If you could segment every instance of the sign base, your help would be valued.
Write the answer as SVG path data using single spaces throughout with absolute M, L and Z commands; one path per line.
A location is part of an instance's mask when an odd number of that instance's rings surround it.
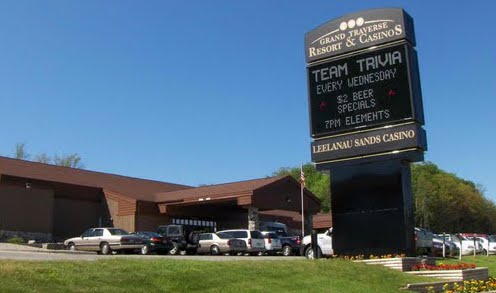
M 412 257 L 415 253 L 413 206 L 411 187 L 410 162 L 395 159 L 329 168 L 331 175 L 331 206 L 333 226 L 333 247 L 335 255 L 363 255 L 367 257 L 371 255 L 402 254 Z

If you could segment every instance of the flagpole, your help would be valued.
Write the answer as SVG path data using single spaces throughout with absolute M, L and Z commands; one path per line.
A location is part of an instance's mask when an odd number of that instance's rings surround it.
M 301 211 L 302 229 L 302 237 L 306 236 L 305 235 L 304 230 L 304 187 L 305 182 L 303 170 L 303 164 L 301 164 L 301 170 L 300 175 L 301 185 L 300 183 L 301 191 Z

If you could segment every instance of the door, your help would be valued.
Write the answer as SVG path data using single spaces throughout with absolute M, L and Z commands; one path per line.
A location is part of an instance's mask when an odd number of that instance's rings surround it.
M 92 229 L 88 230 L 81 235 L 81 239 L 77 241 L 75 241 L 76 248 L 79 250 L 91 250 L 91 244 L 90 246 L 91 240 L 95 234 L 95 229 Z

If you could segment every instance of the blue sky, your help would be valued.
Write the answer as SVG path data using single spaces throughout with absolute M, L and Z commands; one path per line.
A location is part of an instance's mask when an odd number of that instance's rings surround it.
M 16 143 L 25 143 L 30 153 L 66 154 L 76 152 L 81 155 L 87 169 L 190 185 L 211 184 L 264 177 L 285 166 L 297 166 L 310 160 L 310 142 L 307 103 L 307 89 L 303 42 L 304 34 L 331 19 L 363 9 L 387 7 L 401 7 L 414 17 L 429 149 L 425 157 L 447 171 L 485 186 L 488 198 L 496 200 L 496 181 L 494 177 L 496 108 L 495 94 L 496 42 L 494 37 L 496 1 L 481 1 L 220 1 L 0 1 L 0 123 L 3 129 L 0 144 L 0 155 L 12 155 Z

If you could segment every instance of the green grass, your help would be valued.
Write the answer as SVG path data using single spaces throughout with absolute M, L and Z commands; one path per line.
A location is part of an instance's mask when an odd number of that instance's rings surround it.
M 492 277 L 496 277 L 496 256 L 494 255 L 484 256 L 486 255 L 477 255 L 476 257 L 472 256 L 464 256 L 461 261 L 457 259 L 450 259 L 440 260 L 436 262 L 439 263 L 441 262 L 449 264 L 464 263 L 475 263 L 477 267 L 487 267 L 489 271 L 489 276 Z
M 158 292 L 317 292 L 395 292 L 408 283 L 432 280 L 408 275 L 379 266 L 371 266 L 338 259 L 313 261 L 309 260 L 295 261 L 251 261 L 247 260 L 222 262 L 198 261 L 175 259 L 139 260 L 121 259 L 78 262 L 46 262 L 0 261 L 0 292 Z

